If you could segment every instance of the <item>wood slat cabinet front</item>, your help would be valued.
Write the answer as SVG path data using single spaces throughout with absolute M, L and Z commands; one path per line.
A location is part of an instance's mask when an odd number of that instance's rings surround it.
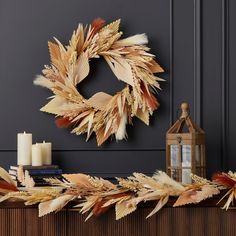
M 39 218 L 37 208 L 0 208 L 0 236 L 81 236 L 128 236 L 147 236 L 166 235 L 170 236 L 177 235 L 183 235 L 200 236 L 204 235 L 211 236 L 215 236 L 219 235 L 230 236 L 236 235 L 236 227 L 235 222 L 236 212 L 233 210 L 224 211 L 217 207 L 205 207 L 165 208 L 149 219 L 145 219 L 148 214 L 153 208 L 148 208 L 142 207 L 132 214 L 118 221 L 115 220 L 114 211 L 110 211 L 102 216 L 97 218 L 92 218 L 85 222 L 85 217 L 78 212 L 67 209 L 58 213 Z

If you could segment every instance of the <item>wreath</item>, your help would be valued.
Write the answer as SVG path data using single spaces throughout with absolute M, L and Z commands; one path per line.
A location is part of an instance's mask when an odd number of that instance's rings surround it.
M 120 20 L 117 20 L 105 26 L 105 21 L 101 19 L 95 19 L 90 26 L 84 26 L 79 24 L 77 30 L 74 31 L 68 45 L 64 47 L 61 42 L 55 38 L 55 43 L 48 42 L 51 61 L 51 66 L 46 65 L 42 71 L 42 75 L 38 75 L 34 81 L 34 84 L 42 86 L 51 90 L 54 94 L 50 101 L 43 107 L 39 110 L 56 115 L 56 124 L 60 127 L 72 127 L 72 133 L 79 135 L 87 132 L 87 141 L 92 133 L 95 132 L 98 146 L 105 142 L 114 133 L 117 141 L 126 138 L 126 123 L 132 124 L 132 117 L 136 116 L 146 124 L 149 125 L 149 116 L 158 108 L 159 104 L 154 94 L 156 89 L 160 89 L 159 82 L 163 80 L 155 76 L 154 73 L 163 72 L 161 66 L 154 60 L 155 56 L 149 53 L 149 49 L 146 45 L 148 42 L 146 34 L 138 34 L 124 39 L 120 39 L 122 34 L 119 30 Z M 115 76 L 120 80 L 126 83 L 125 88 L 117 93 L 113 96 L 103 92 L 96 93 L 87 100 L 79 92 L 79 84 L 88 76 L 90 68 L 89 63 L 90 59 L 104 57 Z

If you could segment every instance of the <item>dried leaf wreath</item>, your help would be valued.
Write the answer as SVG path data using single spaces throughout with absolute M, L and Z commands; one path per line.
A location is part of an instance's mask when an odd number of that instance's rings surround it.
M 45 188 L 29 187 L 19 190 L 10 176 L 4 169 L 0 167 L 0 176 L 3 180 L 0 180 L 0 202 L 10 199 L 12 201 L 24 201 L 26 205 L 38 204 L 39 212 L 40 217 L 50 213 L 59 211 L 71 201 L 78 203 L 73 208 L 83 214 L 87 214 L 86 221 L 92 216 L 98 216 L 104 213 L 115 205 L 116 219 L 120 219 L 136 210 L 139 203 L 149 201 L 157 201 L 157 205 L 149 214 L 147 218 L 158 212 L 168 201 L 170 196 L 178 198 L 172 207 L 182 206 L 188 204 L 196 204 L 204 200 L 220 193 L 221 190 L 227 192 L 220 201 L 228 196 L 222 209 L 228 209 L 236 197 L 236 173 L 218 173 L 214 175 L 212 181 L 200 177 L 192 174 L 193 184 L 183 185 L 173 180 L 165 173 L 161 171 L 157 171 L 152 177 L 147 176 L 141 173 L 135 173 L 131 176 L 127 178 L 117 178 L 118 184 L 114 184 L 109 181 L 104 179 L 83 174 L 64 174 L 65 181 L 54 178 L 45 179 L 51 186 Z
M 146 34 L 138 34 L 124 39 L 120 39 L 123 33 L 119 31 L 120 20 L 117 20 L 105 26 L 105 21 L 101 19 L 95 19 L 91 25 L 84 27 L 81 23 L 73 33 L 69 45 L 64 46 L 55 38 L 56 43 L 48 42 L 51 60 L 51 66 L 46 66 L 42 71 L 42 75 L 37 76 L 34 82 L 36 84 L 50 89 L 53 93 L 51 101 L 41 108 L 41 111 L 53 114 L 57 116 L 56 124 L 60 127 L 72 127 L 72 133 L 79 135 L 87 132 L 87 141 L 93 132 L 95 132 L 98 146 L 105 142 L 113 133 L 118 141 L 126 138 L 126 123 L 132 124 L 132 117 L 136 116 L 146 124 L 149 125 L 149 116 L 158 108 L 159 104 L 154 94 L 156 89 L 160 89 L 159 82 L 163 80 L 153 74 L 163 72 L 162 68 L 155 60 L 155 56 L 149 53 L 149 49 L 146 45 L 148 42 Z M 115 76 L 120 80 L 126 83 L 125 88 L 113 96 L 103 92 L 98 92 L 88 99 L 85 99 L 79 92 L 79 84 L 88 76 L 90 68 L 89 63 L 90 59 L 104 57 Z

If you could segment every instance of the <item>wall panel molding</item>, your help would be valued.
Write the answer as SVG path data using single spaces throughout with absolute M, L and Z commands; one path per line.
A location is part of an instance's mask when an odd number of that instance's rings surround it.
M 202 47 L 201 43 L 202 39 L 201 33 L 202 35 L 202 30 L 201 25 L 202 25 L 201 4 L 201 0 L 194 0 L 194 73 L 194 118 L 195 122 L 199 124 L 201 127 L 202 119 L 202 74 L 201 70 L 202 56 L 201 49 L 202 51 Z
M 169 95 L 170 93 L 169 102 L 169 118 L 170 116 L 169 126 L 172 126 L 174 121 L 174 117 L 173 115 L 174 113 L 173 108 L 174 100 L 173 102 L 174 97 L 173 95 L 174 87 L 174 83 L 173 79 L 174 75 L 173 58 L 174 51 L 173 46 L 174 48 L 173 40 L 174 42 L 173 26 L 174 28 L 173 13 L 173 0 L 170 0 L 169 5 L 170 3 L 170 8 L 169 15 L 170 13 L 169 22 L 170 20 L 169 27 L 169 36 L 170 36 L 169 40 L 170 46 L 169 51 L 170 49 L 169 61 L 170 59 L 169 66 Z
M 221 136 L 222 134 L 221 141 L 221 165 L 223 170 L 226 170 L 228 167 L 227 159 L 228 157 L 228 148 L 229 126 L 229 0 L 222 0 L 222 69 L 221 67 L 222 75 L 222 92 L 221 96 L 222 100 L 222 113 Z

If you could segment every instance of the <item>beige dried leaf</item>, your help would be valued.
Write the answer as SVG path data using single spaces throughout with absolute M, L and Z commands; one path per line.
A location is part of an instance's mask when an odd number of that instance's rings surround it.
M 193 203 L 195 204 L 200 202 L 215 195 L 220 193 L 220 192 L 216 186 L 207 184 L 202 186 L 197 189 L 193 187 L 193 188 L 183 192 L 178 198 L 174 205 L 173 206 L 175 207 Z
M 236 188 L 234 187 L 233 187 L 229 189 L 226 193 L 219 201 L 217 204 L 221 202 L 227 195 L 228 197 L 228 198 L 223 207 L 221 208 L 227 210 L 228 210 L 228 207 L 229 209 L 231 202 L 232 204 L 235 198 L 236 200 Z
M 115 185 L 111 182 L 102 178 L 94 177 L 90 177 L 89 181 L 92 185 L 93 187 L 97 189 L 97 191 L 101 190 L 100 191 L 114 190 L 118 189 L 116 187 L 116 185 Z
M 51 101 L 46 104 L 45 106 L 40 109 L 40 111 L 46 112 L 51 114 L 60 115 L 61 113 L 61 108 L 66 102 L 66 100 L 60 96 L 54 96 L 52 100 L 51 98 Z
M 73 195 L 62 195 L 52 200 L 46 201 L 39 204 L 39 217 L 46 215 L 52 212 L 61 210 L 67 203 L 75 198 Z
M 143 34 L 139 34 L 125 38 L 126 39 L 117 40 L 119 41 L 115 42 L 115 46 L 121 47 L 125 47 L 129 46 L 138 45 L 146 44 L 148 43 L 148 39 L 146 34 L 144 32 Z
M 90 68 L 89 66 L 89 62 L 88 57 L 86 53 L 82 52 L 77 60 L 75 67 L 74 74 L 75 82 L 74 80 L 74 85 L 76 85 L 82 81 L 88 76 Z
M 27 188 L 33 188 L 35 185 L 35 183 L 33 179 L 30 175 L 28 170 L 26 170 L 24 174 L 24 180 L 20 183 Z
M 68 187 L 70 186 L 70 183 L 66 182 L 67 181 L 64 182 L 56 178 L 52 177 L 50 178 L 44 178 L 45 181 L 51 185 L 55 186 Z
M 77 115 L 72 121 L 72 122 L 76 122 L 80 120 L 81 119 L 82 119 L 87 116 L 91 113 L 91 110 L 87 110 L 85 111 L 81 110 L 83 111 Z M 73 132 L 71 133 L 77 133 L 78 131 L 78 127 L 77 127 L 71 131 Z
M 110 128 L 105 134 L 105 129 L 103 128 L 99 128 L 101 129 L 96 130 L 96 133 L 97 145 L 100 146 L 109 138 L 112 133 L 112 129 Z
M 84 102 L 90 106 L 95 108 L 96 109 L 103 110 L 110 100 L 111 100 L 112 96 L 106 93 L 102 92 L 99 92 L 95 94 L 87 100 Z
M 33 85 L 36 85 L 41 86 L 46 88 L 51 89 L 54 87 L 54 83 L 50 81 L 50 80 L 45 77 L 41 75 L 37 75 L 33 83 L 35 84 Z
M 87 132 L 87 138 L 86 140 L 87 142 L 91 134 L 91 127 L 92 129 L 94 119 L 95 111 L 90 110 L 88 113 L 88 115 L 84 117 L 83 118 L 78 125 L 79 126 L 72 130 L 72 133 L 76 133 L 78 134 Z M 79 115 L 74 119 L 75 120 L 73 121 L 78 120 Z
M 114 21 L 111 23 L 103 27 L 100 31 L 101 32 L 106 30 L 116 33 L 118 32 L 121 20 L 122 19 L 117 19 L 119 20 Z
M 118 79 L 134 87 L 134 81 L 131 67 L 129 63 L 124 58 L 120 57 L 121 58 L 116 58 L 109 56 L 104 56 L 104 57 L 111 69 Z
M 153 176 L 153 179 L 163 186 L 166 187 L 171 187 L 169 188 L 173 189 L 173 195 L 178 195 L 184 191 L 185 189 L 185 187 L 180 183 L 174 180 L 168 176 L 165 172 L 161 171 L 156 171 Z
M 142 185 L 136 181 L 131 180 L 129 179 L 117 178 L 118 181 L 120 186 L 125 189 L 132 190 L 130 191 L 135 191 L 136 193 L 136 191 L 141 189 L 142 187 Z
M 162 190 L 162 185 L 155 180 L 151 177 L 144 175 L 146 174 L 138 173 L 133 173 L 134 177 L 129 177 L 130 179 L 138 182 L 144 187 L 148 189 L 157 190 Z
M 0 177 L 4 180 L 10 184 L 14 185 L 15 187 L 16 185 L 16 184 L 13 179 L 12 179 L 10 175 L 6 170 L 1 167 L 0 168 Z
M 105 203 L 102 207 L 107 207 L 116 203 L 122 203 L 122 202 L 130 199 L 132 197 L 129 195 L 125 195 L 127 196 L 118 197 L 120 198 L 115 198 L 111 199 L 106 202 Z
M 95 204 L 101 200 L 101 198 L 100 197 L 95 195 L 96 196 L 91 196 L 85 197 L 85 200 L 81 203 L 80 203 L 73 207 L 76 208 L 81 208 L 80 212 L 83 214 L 87 212 L 92 209 Z
M 48 44 L 49 51 L 52 64 L 56 67 L 59 67 L 59 64 L 57 63 L 60 63 L 61 55 L 60 50 L 58 45 L 54 43 L 49 41 Z
M 21 191 L 17 191 L 19 192 L 10 192 L 1 197 L 0 198 L 0 202 L 1 202 L 11 199 L 11 198 L 14 199 L 26 200 L 28 198 L 29 194 L 27 192 Z
M 55 42 L 56 41 L 58 48 L 57 50 L 58 50 L 57 54 L 51 54 L 51 56 L 59 55 L 58 56 L 60 57 L 55 58 L 51 58 L 51 62 L 52 61 L 54 62 L 52 63 L 64 77 L 66 75 L 66 71 L 67 69 L 66 64 L 67 66 L 70 58 L 70 56 L 67 52 L 65 48 L 62 44 L 58 39 L 54 37 Z M 53 43 L 52 43 L 52 44 L 57 45 Z M 50 51 L 50 48 L 49 49 Z
M 90 177 L 89 175 L 81 174 L 63 174 L 63 177 L 71 183 L 76 184 L 76 186 L 85 188 L 92 189 L 93 187 L 91 183 L 90 182 Z
M 116 216 L 116 220 L 118 220 L 124 217 L 133 212 L 137 209 L 137 206 L 133 205 L 133 206 L 131 205 L 127 206 L 127 202 L 125 201 L 121 202 L 118 202 L 115 207 Z
M 111 128 L 112 126 L 113 120 L 111 119 L 107 121 L 109 122 L 106 123 L 105 131 L 104 132 L 104 136 L 106 136 L 106 135 Z
M 147 125 L 149 125 L 149 111 L 147 110 L 143 111 L 140 109 L 139 108 L 135 114 L 136 118 L 137 117 Z
M 169 196 L 170 195 L 165 195 L 167 196 L 162 197 L 158 202 L 156 206 L 146 218 L 148 218 L 152 216 L 156 213 L 168 202 Z

